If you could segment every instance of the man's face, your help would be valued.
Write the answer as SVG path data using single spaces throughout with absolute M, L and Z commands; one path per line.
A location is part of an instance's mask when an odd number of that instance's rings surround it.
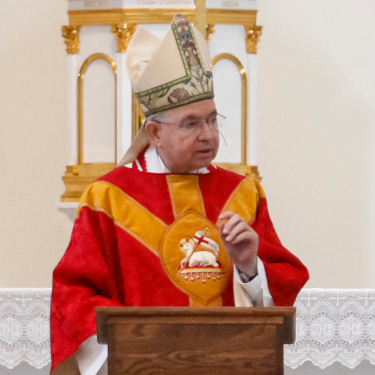
M 207 167 L 215 157 L 218 151 L 219 143 L 219 132 L 216 128 L 209 129 L 208 121 L 217 115 L 215 103 L 212 99 L 209 99 L 189 104 L 169 111 L 167 111 L 162 124 L 159 124 L 158 141 L 153 140 L 152 143 L 157 149 L 159 155 L 168 169 L 173 173 L 187 173 L 200 168 Z M 194 130 L 189 129 L 195 124 L 199 126 L 194 126 Z

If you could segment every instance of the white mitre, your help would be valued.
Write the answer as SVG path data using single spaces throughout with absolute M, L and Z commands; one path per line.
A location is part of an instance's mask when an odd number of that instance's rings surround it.
M 138 27 L 128 47 L 126 63 L 130 80 L 145 116 L 147 117 L 153 114 L 171 109 L 202 100 L 214 98 L 212 68 L 208 44 L 202 34 L 184 17 L 180 15 L 175 15 L 170 29 L 162 41 L 142 27 Z M 124 165 L 134 161 L 141 150 L 150 143 L 143 126 L 126 154 L 119 164 Z

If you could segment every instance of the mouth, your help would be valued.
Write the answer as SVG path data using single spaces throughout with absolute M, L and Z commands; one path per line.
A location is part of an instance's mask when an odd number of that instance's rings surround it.
M 214 151 L 213 150 L 212 148 L 209 149 L 204 149 L 196 151 L 197 153 L 205 155 L 206 154 L 208 154 Z

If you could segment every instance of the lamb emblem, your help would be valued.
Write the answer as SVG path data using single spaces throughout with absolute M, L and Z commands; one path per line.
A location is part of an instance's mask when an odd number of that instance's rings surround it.
M 217 258 L 220 249 L 218 243 L 208 237 L 207 238 L 208 229 L 204 230 L 200 230 L 196 232 L 194 238 L 185 238 L 181 240 L 179 245 L 181 250 L 185 256 L 180 262 L 179 273 L 184 276 L 185 280 L 195 281 L 196 279 L 200 279 L 204 284 L 209 279 L 215 280 L 221 278 L 222 268 Z

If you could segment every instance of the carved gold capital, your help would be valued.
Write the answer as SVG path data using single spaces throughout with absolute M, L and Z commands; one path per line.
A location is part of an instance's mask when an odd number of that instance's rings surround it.
M 136 29 L 136 24 L 125 23 L 114 26 L 112 26 L 112 33 L 114 33 L 118 44 L 118 52 L 126 52 L 129 44 L 134 34 Z
M 256 54 L 258 49 L 258 44 L 260 40 L 260 38 L 262 34 L 263 26 L 257 26 L 250 27 L 245 25 L 246 35 L 246 43 L 247 53 L 252 54 Z
M 207 24 L 206 27 L 206 39 L 208 43 L 211 40 L 210 35 L 214 34 L 215 32 L 215 25 L 213 24 Z
M 65 39 L 64 43 L 65 43 L 67 47 L 66 50 L 68 54 L 77 54 L 79 51 L 79 46 L 80 42 L 79 37 L 79 32 L 80 28 L 79 26 L 69 25 L 66 25 L 62 26 L 62 35 Z

